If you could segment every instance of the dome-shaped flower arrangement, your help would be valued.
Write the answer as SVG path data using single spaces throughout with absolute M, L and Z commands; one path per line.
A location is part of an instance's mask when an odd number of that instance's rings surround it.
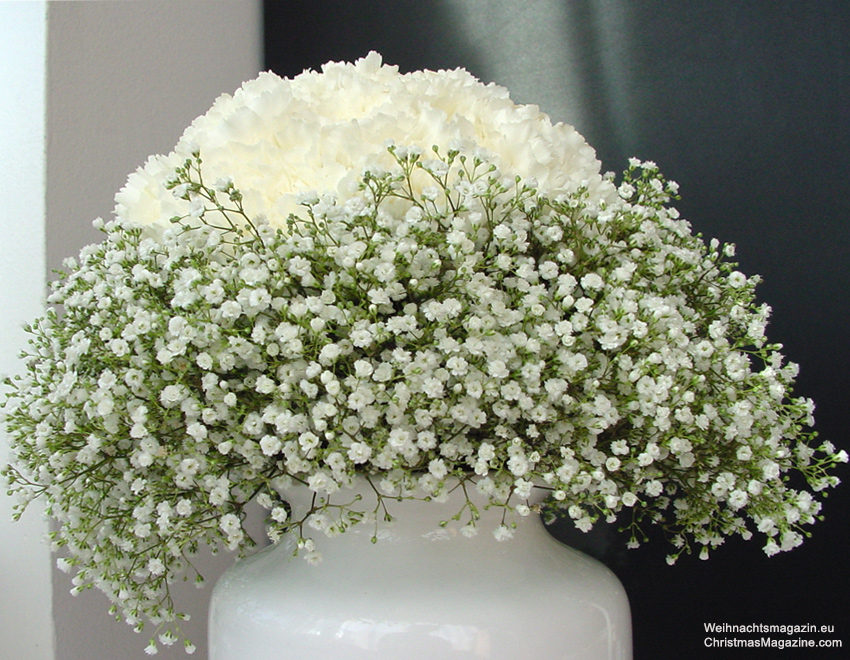
M 5 424 L 13 443 L 13 461 L 5 472 L 22 508 L 38 496 L 61 525 L 53 539 L 78 590 L 92 584 L 106 593 L 126 620 L 139 629 L 150 619 L 168 644 L 180 633 L 167 585 L 187 572 L 200 542 L 243 550 L 253 543 L 242 527 L 246 503 L 256 500 L 269 510 L 269 535 L 294 532 L 307 559 L 318 559 L 322 533 L 333 535 L 392 511 L 392 498 L 420 493 L 439 499 L 451 487 L 475 488 L 505 510 L 504 524 L 481 532 L 509 538 L 512 518 L 539 510 L 527 502 L 533 489 L 544 489 L 550 506 L 587 530 L 599 519 L 623 522 L 637 543 L 644 525 L 662 525 L 672 541 L 671 560 L 696 548 L 704 554 L 731 535 L 759 536 L 767 554 L 796 547 L 821 508 L 813 493 L 839 482 L 828 470 L 848 457 L 828 443 L 814 443 L 812 402 L 791 396 L 796 370 L 764 336 L 770 308 L 754 302 L 756 279 L 735 270 L 732 246 L 703 241 L 669 204 L 677 192 L 652 163 L 632 162 L 620 182 L 602 173 L 593 151 L 571 127 L 553 123 L 533 106 L 516 106 L 501 87 L 481 84 L 463 70 L 401 74 L 374 53 L 354 64 L 332 64 L 286 81 L 268 72 L 225 97 L 189 127 L 171 155 L 152 157 L 117 195 L 116 218 L 101 225 L 106 238 L 68 262 L 48 301 L 57 306 L 32 325 L 26 375 L 8 382 Z M 385 500 L 380 511 L 365 510 L 336 494 L 358 474 L 366 476 Z M 317 495 L 311 512 L 297 520 L 280 493 L 291 482 L 303 483 Z M 475 533 L 478 511 L 471 504 L 457 514 L 464 533 Z

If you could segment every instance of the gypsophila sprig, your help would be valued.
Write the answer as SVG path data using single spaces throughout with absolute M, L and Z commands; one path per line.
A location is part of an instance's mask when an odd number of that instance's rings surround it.
M 661 525 L 674 545 L 669 561 L 695 549 L 703 556 L 729 536 L 758 537 L 768 555 L 798 546 L 822 506 L 813 494 L 839 482 L 829 470 L 848 456 L 811 432 L 813 403 L 791 393 L 797 370 L 764 335 L 770 309 L 754 300 L 757 279 L 738 272 L 732 246 L 701 240 L 669 204 L 678 192 L 651 163 L 633 162 L 618 184 L 610 177 L 565 177 L 545 186 L 487 150 L 391 141 L 378 146 L 352 186 L 300 193 L 300 208 L 282 218 L 253 212 L 235 178 L 209 179 L 204 148 L 195 146 L 156 180 L 179 203 L 157 223 L 142 223 L 122 215 L 103 225 L 104 242 L 86 248 L 54 285 L 49 302 L 59 307 L 32 325 L 26 374 L 9 382 L 5 421 L 15 456 L 5 473 L 22 509 L 37 496 L 62 525 L 52 536 L 77 591 L 93 585 L 108 595 L 117 614 L 139 630 L 150 620 L 155 629 L 148 651 L 180 639 L 179 614 L 168 586 L 185 575 L 202 582 L 191 561 L 200 543 L 245 552 L 253 543 L 242 527 L 246 503 L 255 500 L 268 509 L 270 537 L 293 532 L 306 559 L 320 559 L 321 538 L 392 514 L 392 500 L 419 492 L 438 499 L 451 487 L 475 488 L 506 513 L 494 536 L 509 538 L 511 517 L 540 510 L 527 502 L 533 488 L 549 493 L 548 505 L 586 531 L 601 519 L 622 522 L 638 544 L 647 525 Z M 358 474 L 366 474 L 379 496 L 377 509 L 366 510 L 337 492 Z M 307 514 L 295 516 L 281 494 L 295 480 L 317 494 Z M 479 512 L 469 501 L 456 518 L 473 531 Z

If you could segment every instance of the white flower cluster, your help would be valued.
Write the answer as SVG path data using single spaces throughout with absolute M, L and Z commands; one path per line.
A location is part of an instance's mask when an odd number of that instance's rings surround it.
M 594 151 L 571 126 L 555 124 L 535 106 L 513 104 L 505 87 L 482 84 L 466 71 L 419 71 L 402 75 L 395 66 L 382 65 L 381 56 L 374 52 L 355 63 L 327 63 L 320 72 L 308 71 L 290 80 L 268 72 L 245 84 L 232 95 L 222 95 L 208 112 L 191 123 L 171 154 L 151 157 L 130 179 L 116 197 L 116 215 L 140 224 L 155 224 L 190 213 L 192 203 L 171 196 L 161 183 L 202 145 L 206 181 L 231 180 L 244 196 L 249 216 L 266 216 L 272 225 L 281 225 L 292 212 L 299 212 L 298 194 L 331 192 L 341 203 L 357 193 L 361 172 L 368 167 L 388 169 L 393 162 L 384 148 L 385 143 L 413 144 L 429 149 L 436 144 L 444 154 L 450 147 L 485 154 L 504 171 L 538 183 L 543 190 L 569 192 L 583 185 L 595 193 L 601 185 L 600 166 Z
M 624 515 L 636 538 L 642 524 L 661 524 L 670 534 L 676 556 L 697 546 L 704 553 L 730 535 L 762 535 L 768 555 L 800 544 L 802 527 L 815 521 L 821 505 L 810 492 L 789 487 L 788 476 L 797 473 L 815 492 L 839 482 L 828 470 L 848 457 L 828 443 L 812 445 L 812 402 L 790 396 L 796 371 L 764 337 L 769 309 L 754 302 L 756 280 L 735 270 L 732 247 L 702 241 L 667 203 L 676 190 L 651 163 L 632 162 L 620 185 L 597 175 L 584 147 L 573 150 L 580 167 L 552 161 L 542 173 L 525 160 L 540 126 L 532 116 L 524 131 L 507 121 L 515 158 L 482 152 L 480 134 L 467 153 L 458 146 L 390 146 L 353 175 L 352 162 L 328 161 L 345 169 L 346 187 L 300 196 L 301 210 L 282 219 L 274 201 L 251 202 L 242 180 L 271 195 L 298 189 L 263 176 L 284 176 L 225 137 L 212 162 L 233 164 L 234 172 L 212 172 L 198 148 L 160 174 L 147 171 L 149 200 L 130 203 L 105 229 L 105 241 L 87 248 L 55 285 L 50 301 L 62 307 L 33 324 L 27 374 L 9 384 L 5 424 L 13 442 L 14 462 L 4 471 L 22 503 L 42 495 L 60 526 L 54 544 L 66 548 L 76 590 L 92 585 L 106 592 L 129 623 L 140 629 L 146 619 L 158 626 L 167 645 L 180 637 L 167 585 L 187 569 L 200 542 L 243 550 L 252 543 L 242 527 L 245 504 L 255 499 L 268 509 L 271 537 L 291 530 L 308 560 L 318 556 L 310 529 L 332 535 L 376 515 L 337 493 L 363 473 L 390 499 L 417 490 L 439 499 L 457 479 L 519 516 L 539 508 L 528 499 L 537 488 L 581 529 Z M 333 65 L 324 74 L 330 81 L 362 79 L 364 95 L 375 95 L 394 78 L 370 58 L 353 68 Z M 279 492 L 295 480 L 317 494 L 312 510 L 296 516 Z M 224 99 L 212 115 L 230 131 L 248 121 Z M 276 112 L 276 95 L 251 95 L 254 117 Z M 308 75 L 315 103 L 343 113 Z M 256 137 L 286 151 L 292 125 L 274 140 L 261 130 Z M 475 533 L 476 508 L 465 507 L 464 533 Z M 425 90 L 443 83 L 441 75 L 420 75 Z M 306 161 L 297 165 L 304 180 L 321 167 Z M 500 540 L 512 534 L 508 519 L 493 532 Z M 333 157 L 366 148 L 345 143 Z M 175 199 L 151 212 L 150 199 Z M 573 134 L 558 128 L 567 153 Z M 496 124 L 474 131 L 495 135 L 501 124 Z M 467 78 L 450 71 L 446 86 Z M 440 133 L 435 118 L 422 131 Z M 331 130 L 320 144 L 336 145 Z

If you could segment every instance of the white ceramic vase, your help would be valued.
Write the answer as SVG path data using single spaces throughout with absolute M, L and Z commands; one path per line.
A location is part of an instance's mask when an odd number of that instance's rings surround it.
M 457 513 L 465 500 L 459 488 L 446 503 L 409 500 L 387 502 L 395 522 L 378 524 L 378 542 L 372 543 L 375 525 L 359 525 L 334 538 L 316 537 L 323 559 L 317 566 L 293 556 L 294 540 L 286 540 L 236 564 L 219 581 L 213 594 L 210 615 L 209 660 L 629 660 L 632 656 L 629 606 L 624 590 L 615 576 L 604 565 L 558 542 L 546 530 L 538 516 L 516 517 L 517 526 L 512 539 L 497 542 L 492 533 L 501 521 L 502 509 L 480 510 L 479 534 L 469 539 L 455 527 L 439 528 L 438 523 Z M 371 486 L 363 480 L 354 486 L 364 498 L 364 508 L 376 502 Z M 287 493 L 297 511 L 310 501 Z M 304 498 L 313 495 L 304 487 Z

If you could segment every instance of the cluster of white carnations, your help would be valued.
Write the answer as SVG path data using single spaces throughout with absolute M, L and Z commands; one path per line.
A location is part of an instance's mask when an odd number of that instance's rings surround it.
M 223 176 L 222 153 L 249 163 L 251 153 L 211 141 L 212 164 L 201 146 L 151 162 L 119 196 L 118 218 L 101 225 L 106 238 L 68 262 L 48 301 L 58 306 L 32 325 L 26 374 L 9 382 L 5 421 L 15 455 L 5 473 L 23 508 L 38 496 L 61 525 L 52 535 L 77 590 L 93 586 L 110 596 L 114 611 L 140 630 L 149 619 L 166 645 L 178 640 L 180 615 L 172 603 L 168 585 L 194 570 L 191 557 L 201 543 L 243 551 L 253 543 L 243 528 L 245 505 L 255 500 L 268 509 L 269 536 L 293 533 L 308 560 L 320 553 L 320 534 L 334 535 L 384 514 L 397 496 L 439 497 L 460 481 L 506 511 L 503 525 L 486 532 L 507 539 L 513 517 L 539 511 L 531 492 L 544 490 L 551 505 L 587 531 L 597 520 L 623 520 L 636 544 L 645 525 L 663 526 L 674 545 L 671 560 L 695 549 L 704 555 L 730 535 L 762 537 L 767 554 L 796 547 L 821 508 L 813 493 L 839 483 L 829 470 L 848 455 L 814 439 L 811 401 L 791 396 L 796 370 L 764 336 L 770 309 L 754 301 L 755 279 L 736 270 L 731 246 L 701 240 L 668 203 L 677 190 L 652 164 L 633 161 L 619 184 L 598 174 L 598 162 L 571 169 L 552 156 L 552 175 L 536 180 L 523 160 L 479 146 L 485 138 L 451 133 L 448 146 L 373 145 L 369 166 L 313 193 L 283 185 L 280 170 Z M 343 491 L 357 475 L 367 475 L 379 494 L 379 509 L 365 510 Z M 296 516 L 281 494 L 295 482 L 316 493 L 312 509 Z M 360 62 L 358 76 L 390 85 L 408 77 Z M 275 97 L 264 88 L 243 105 L 260 117 Z M 469 505 L 458 514 L 466 534 L 476 530 L 477 510 Z M 289 203 L 268 196 L 287 189 L 298 199 L 297 211 L 278 215 Z M 213 119 L 243 133 L 245 124 L 219 108 Z M 452 120 L 461 132 L 481 127 L 461 117 Z M 510 114 L 496 92 L 493 117 Z M 328 69 L 337 76 L 357 74 L 358 68 Z M 147 208 L 160 222 L 133 216 Z M 449 83 L 436 99 L 454 97 Z M 531 136 L 515 150 L 535 147 Z
M 231 94 L 222 94 L 208 112 L 193 121 L 170 154 L 153 156 L 133 174 L 116 197 L 116 215 L 142 225 L 158 224 L 191 211 L 190 201 L 174 195 L 162 184 L 198 147 L 202 148 L 206 181 L 231 180 L 243 195 L 244 209 L 251 218 L 264 215 L 272 226 L 283 226 L 291 213 L 301 213 L 300 196 L 318 191 L 345 200 L 358 192 L 362 171 L 371 167 L 391 168 L 395 162 L 384 146 L 390 142 L 429 150 L 435 144 L 445 153 L 454 146 L 467 153 L 482 152 L 503 171 L 535 183 L 539 190 L 574 190 L 584 185 L 592 196 L 610 194 L 610 187 L 603 186 L 599 162 L 593 149 L 571 125 L 553 122 L 535 106 L 514 104 L 505 88 L 493 84 L 483 85 L 466 70 L 399 72 L 397 67 L 382 64 L 381 56 L 374 52 L 354 63 L 327 63 L 318 71 L 309 71 L 288 80 L 266 71 Z

